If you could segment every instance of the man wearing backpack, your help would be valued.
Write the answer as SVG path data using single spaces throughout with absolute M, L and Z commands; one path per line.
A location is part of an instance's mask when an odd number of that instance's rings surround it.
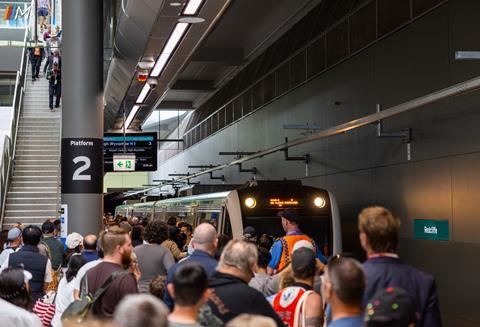
M 272 306 L 284 323 L 290 327 L 307 326 L 321 326 L 323 322 L 322 300 L 321 295 L 313 291 L 314 280 L 316 273 L 316 257 L 315 253 L 312 249 L 303 247 L 295 250 L 292 254 L 292 267 L 294 278 L 294 284 L 279 291 L 273 300 Z
M 55 95 L 55 108 L 59 107 L 61 95 L 61 82 L 62 78 L 61 67 L 62 64 L 60 55 L 58 50 L 55 50 L 52 56 L 50 56 L 47 60 L 46 66 L 48 67 L 47 72 L 47 79 L 49 82 L 49 106 L 50 110 L 53 110 L 53 98 Z
M 126 231 L 116 226 L 111 226 L 107 232 L 102 235 L 101 240 L 104 253 L 103 261 L 93 268 L 88 271 L 85 276 L 87 284 L 88 292 L 93 295 L 101 288 L 102 288 L 109 277 L 115 272 L 123 270 L 122 266 L 129 266 L 131 260 L 132 244 L 130 237 Z M 126 295 L 138 293 L 136 281 L 132 273 L 117 275 L 117 277 L 110 283 L 100 298 L 93 303 L 92 314 L 98 318 L 112 318 L 114 312 L 117 305 Z

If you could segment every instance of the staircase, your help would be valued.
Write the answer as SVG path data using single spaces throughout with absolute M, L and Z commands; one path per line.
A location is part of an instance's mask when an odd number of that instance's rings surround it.
M 56 107 L 52 112 L 48 105 L 48 81 L 40 74 L 40 78 L 32 83 L 31 76 L 31 67 L 29 66 L 21 117 L 19 121 L 13 175 L 7 195 L 4 222 L 4 228 L 10 228 L 12 224 L 20 222 L 26 225 L 31 224 L 41 225 L 47 219 L 57 217 L 60 200 L 59 184 L 60 180 L 60 165 L 61 109 Z M 44 61 L 41 68 L 43 72 Z

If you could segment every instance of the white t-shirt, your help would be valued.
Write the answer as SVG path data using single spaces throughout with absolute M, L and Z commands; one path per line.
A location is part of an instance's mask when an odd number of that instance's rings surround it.
M 12 248 L 8 248 L 8 247 L 1 252 L 0 257 L 0 266 L 3 265 L 4 262 L 8 257 L 10 253 L 14 253 L 16 251 Z
M 43 326 L 39 318 L 35 315 L 0 298 L 0 308 L 1 326 L 4 327 L 43 327 Z
M 94 267 L 103 261 L 101 260 L 103 259 L 98 259 L 87 263 L 81 267 L 77 273 L 76 278 L 72 281 L 73 283 L 73 289 L 79 291 L 81 285 L 81 281 L 88 270 Z
M 44 283 L 48 283 L 52 282 L 53 278 L 52 277 L 52 268 L 50 259 L 47 259 L 47 263 L 46 265 L 45 272 Z M 9 264 L 9 256 L 8 256 L 3 263 L 0 268 L 0 273 L 7 268 L 8 268 Z
M 77 278 L 74 278 L 68 283 L 66 277 L 63 277 L 59 283 L 55 300 L 55 314 L 50 324 L 54 327 L 62 327 L 61 317 L 63 313 L 70 303 L 72 303 L 74 300 L 73 292 L 75 280 Z

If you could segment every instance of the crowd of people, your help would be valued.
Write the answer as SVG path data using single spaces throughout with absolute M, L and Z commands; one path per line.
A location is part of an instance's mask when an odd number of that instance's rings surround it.
M 153 326 L 187 327 L 210 326 L 295 327 L 318 326 L 340 327 L 345 326 L 442 326 L 434 277 L 402 262 L 396 253 L 400 220 L 384 207 L 368 207 L 361 211 L 358 219 L 359 239 L 368 259 L 362 264 L 350 254 L 340 253 L 326 258 L 315 241 L 301 231 L 300 215 L 291 208 L 278 213 L 286 235 L 275 240 L 266 234 L 261 235 L 251 226 L 245 227 L 242 239 L 231 239 L 228 235 L 220 234 L 209 221 L 194 226 L 176 217 L 170 217 L 167 221 L 117 217 L 104 217 L 104 230 L 97 235 L 69 234 L 63 244 L 58 238 L 59 222 L 47 220 L 41 227 L 16 225 L 4 234 L 6 241 L 0 257 L 0 312 L 3 326 L 75 326 L 79 323 L 88 326 L 146 327 Z
M 44 60 L 43 76 L 48 80 L 49 86 L 49 107 L 51 111 L 55 108 L 59 108 L 60 104 L 62 89 L 62 59 L 60 55 L 60 51 L 62 36 L 62 31 L 60 26 L 56 26 L 54 33 L 50 24 L 43 33 L 43 47 L 41 44 L 37 44 L 37 46 L 29 48 L 29 56 L 32 72 L 32 82 L 34 82 L 40 78 L 41 65 Z

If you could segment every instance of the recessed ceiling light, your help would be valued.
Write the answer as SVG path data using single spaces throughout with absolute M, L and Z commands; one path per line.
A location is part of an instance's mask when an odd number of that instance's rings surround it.
M 128 129 L 133 120 L 137 113 L 140 108 L 140 106 L 138 105 L 134 105 L 127 118 L 125 122 L 124 123 L 126 129 Z
M 195 15 L 199 9 L 203 1 L 204 0 L 190 0 L 185 8 L 183 12 L 184 15 Z
M 181 2 L 172 2 L 171 1 L 170 6 L 174 7 L 178 7 L 183 5 L 182 4 Z
M 182 23 L 187 23 L 191 24 L 202 23 L 206 20 L 205 19 L 200 17 L 182 17 L 181 19 L 180 17 L 178 21 Z

